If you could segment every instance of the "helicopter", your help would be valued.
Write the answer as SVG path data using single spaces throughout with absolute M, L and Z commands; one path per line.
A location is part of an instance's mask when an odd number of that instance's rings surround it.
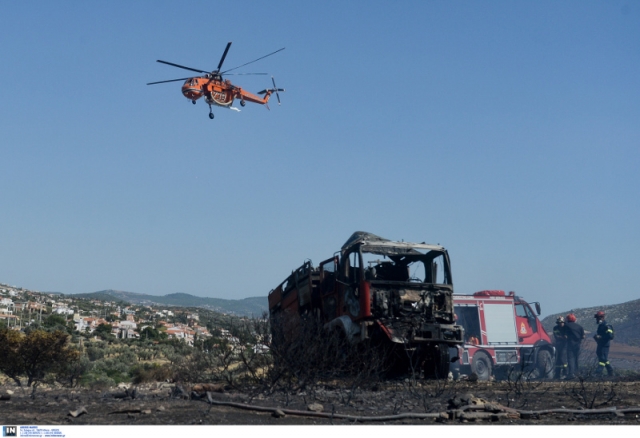
M 231 71 L 268 57 L 285 49 L 283 48 L 249 62 L 225 71 L 220 71 L 232 43 L 228 42 L 216 69 L 209 72 L 157 59 L 157 62 L 203 74 L 202 76 L 183 78 L 147 83 L 149 85 L 181 81 L 185 81 L 182 87 L 182 94 L 195 105 L 197 100 L 203 97 L 209 106 L 209 119 L 215 119 L 212 110 L 212 105 L 229 108 L 239 111 L 231 106 L 235 99 L 239 99 L 242 107 L 248 102 L 265 105 L 268 109 L 268 101 L 274 92 L 280 105 L 280 99 L 279 92 L 284 92 L 286 89 L 278 88 L 272 75 L 273 88 L 263 90 L 255 94 L 249 92 L 233 84 L 227 79 L 223 79 L 223 75 Z M 244 73 L 244 75 L 265 75 L 268 73 Z

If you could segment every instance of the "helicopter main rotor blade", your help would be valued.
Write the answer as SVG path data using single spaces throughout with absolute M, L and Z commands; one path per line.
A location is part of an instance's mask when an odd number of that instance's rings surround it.
M 188 78 L 184 78 L 168 80 L 155 82 L 149 83 L 146 84 L 149 85 L 164 83 L 170 82 L 183 81 L 191 78 L 189 76 Z
M 257 61 L 265 58 L 281 51 L 285 49 L 284 47 L 271 53 L 263 56 L 259 58 L 241 65 L 225 71 L 220 74 L 225 74 L 230 71 L 237 69 L 244 66 L 248 65 Z
M 232 74 L 227 74 L 230 75 L 268 75 L 268 73 L 230 73 Z
M 187 70 L 188 70 L 200 73 L 209 74 L 210 72 L 208 71 L 200 70 L 188 67 L 173 63 L 167 62 L 168 61 L 157 60 L 157 62 L 169 65 Z
M 227 54 L 232 43 L 233 42 L 228 42 L 228 43 L 221 58 L 216 71 L 219 72 L 227 55 Z

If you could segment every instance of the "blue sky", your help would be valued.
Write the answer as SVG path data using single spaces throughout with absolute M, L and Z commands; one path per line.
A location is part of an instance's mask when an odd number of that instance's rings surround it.
M 365 230 L 391 239 L 440 243 L 450 251 L 456 292 L 465 294 L 484 289 L 514 290 L 530 301 L 541 301 L 543 314 L 638 299 L 640 223 L 640 80 L 640 4 L 626 0 L 513 2 L 509 1 L 354 1 L 276 2 L 219 1 L 3 2 L 0 6 L 0 207 L 0 282 L 38 290 L 74 293 L 113 289 L 160 295 L 178 292 L 229 299 L 265 295 L 308 257 L 315 263 L 331 256 L 355 230 Z M 284 51 L 238 71 L 271 73 L 283 89 L 281 106 L 248 105 L 239 112 L 215 108 L 216 119 L 209 120 L 204 102 L 193 105 L 180 94 L 180 82 L 148 86 L 147 82 L 190 76 L 186 71 L 154 62 L 160 59 L 204 70 L 214 70 L 228 41 L 233 42 L 223 67 L 231 68 L 286 46 Z M 269 76 L 229 76 L 235 83 L 254 93 L 270 85 Z

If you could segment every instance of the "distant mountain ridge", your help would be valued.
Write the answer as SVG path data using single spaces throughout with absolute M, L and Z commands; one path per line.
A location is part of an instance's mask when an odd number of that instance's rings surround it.
M 242 316 L 259 317 L 268 310 L 268 302 L 267 297 L 253 297 L 237 300 L 194 296 L 186 293 L 174 293 L 162 296 L 158 296 L 132 292 L 113 290 L 105 290 L 89 293 L 73 294 L 73 297 L 80 298 L 94 299 L 105 301 L 124 301 L 132 304 L 153 305 L 160 305 L 182 307 L 198 307 L 223 313 L 229 313 Z

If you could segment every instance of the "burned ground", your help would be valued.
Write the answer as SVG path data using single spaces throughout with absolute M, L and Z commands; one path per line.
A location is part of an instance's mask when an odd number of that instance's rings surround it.
M 567 381 L 542 381 L 530 380 L 516 374 L 506 381 L 443 381 L 404 378 L 380 381 L 359 375 L 344 379 L 309 377 L 304 386 L 300 386 L 300 374 L 295 383 L 280 379 L 280 386 L 270 385 L 257 379 L 233 387 L 229 382 L 201 388 L 165 383 L 147 383 L 129 387 L 128 392 L 124 388 L 94 389 L 51 387 L 38 387 L 33 398 L 29 389 L 22 390 L 7 378 L 0 386 L 0 418 L 3 424 L 34 425 L 198 425 L 278 425 L 411 424 L 427 425 L 442 424 L 521 424 L 525 425 L 548 424 L 615 424 L 640 425 L 640 348 L 613 342 L 610 359 L 617 373 L 616 377 L 599 379 L 593 375 L 594 343 L 588 339 L 585 343 L 582 356 L 585 374 L 582 379 Z M 199 390 L 200 397 L 192 397 L 193 389 Z
M 445 381 L 414 381 L 407 379 L 385 382 L 366 390 L 344 388 L 338 380 L 311 389 L 294 393 L 278 392 L 271 394 L 249 388 L 242 391 L 231 389 L 203 393 L 200 399 L 188 388 L 182 393 L 172 384 L 148 384 L 125 390 L 121 388 L 104 391 L 39 388 L 34 397 L 9 383 L 0 388 L 0 410 L 3 424 L 56 425 L 107 425 L 111 424 L 130 425 L 262 425 L 365 424 L 579 424 L 640 424 L 640 382 L 622 377 L 610 379 L 595 379 L 549 382 L 517 380 L 497 382 Z M 190 393 L 191 397 L 184 397 L 184 393 Z

